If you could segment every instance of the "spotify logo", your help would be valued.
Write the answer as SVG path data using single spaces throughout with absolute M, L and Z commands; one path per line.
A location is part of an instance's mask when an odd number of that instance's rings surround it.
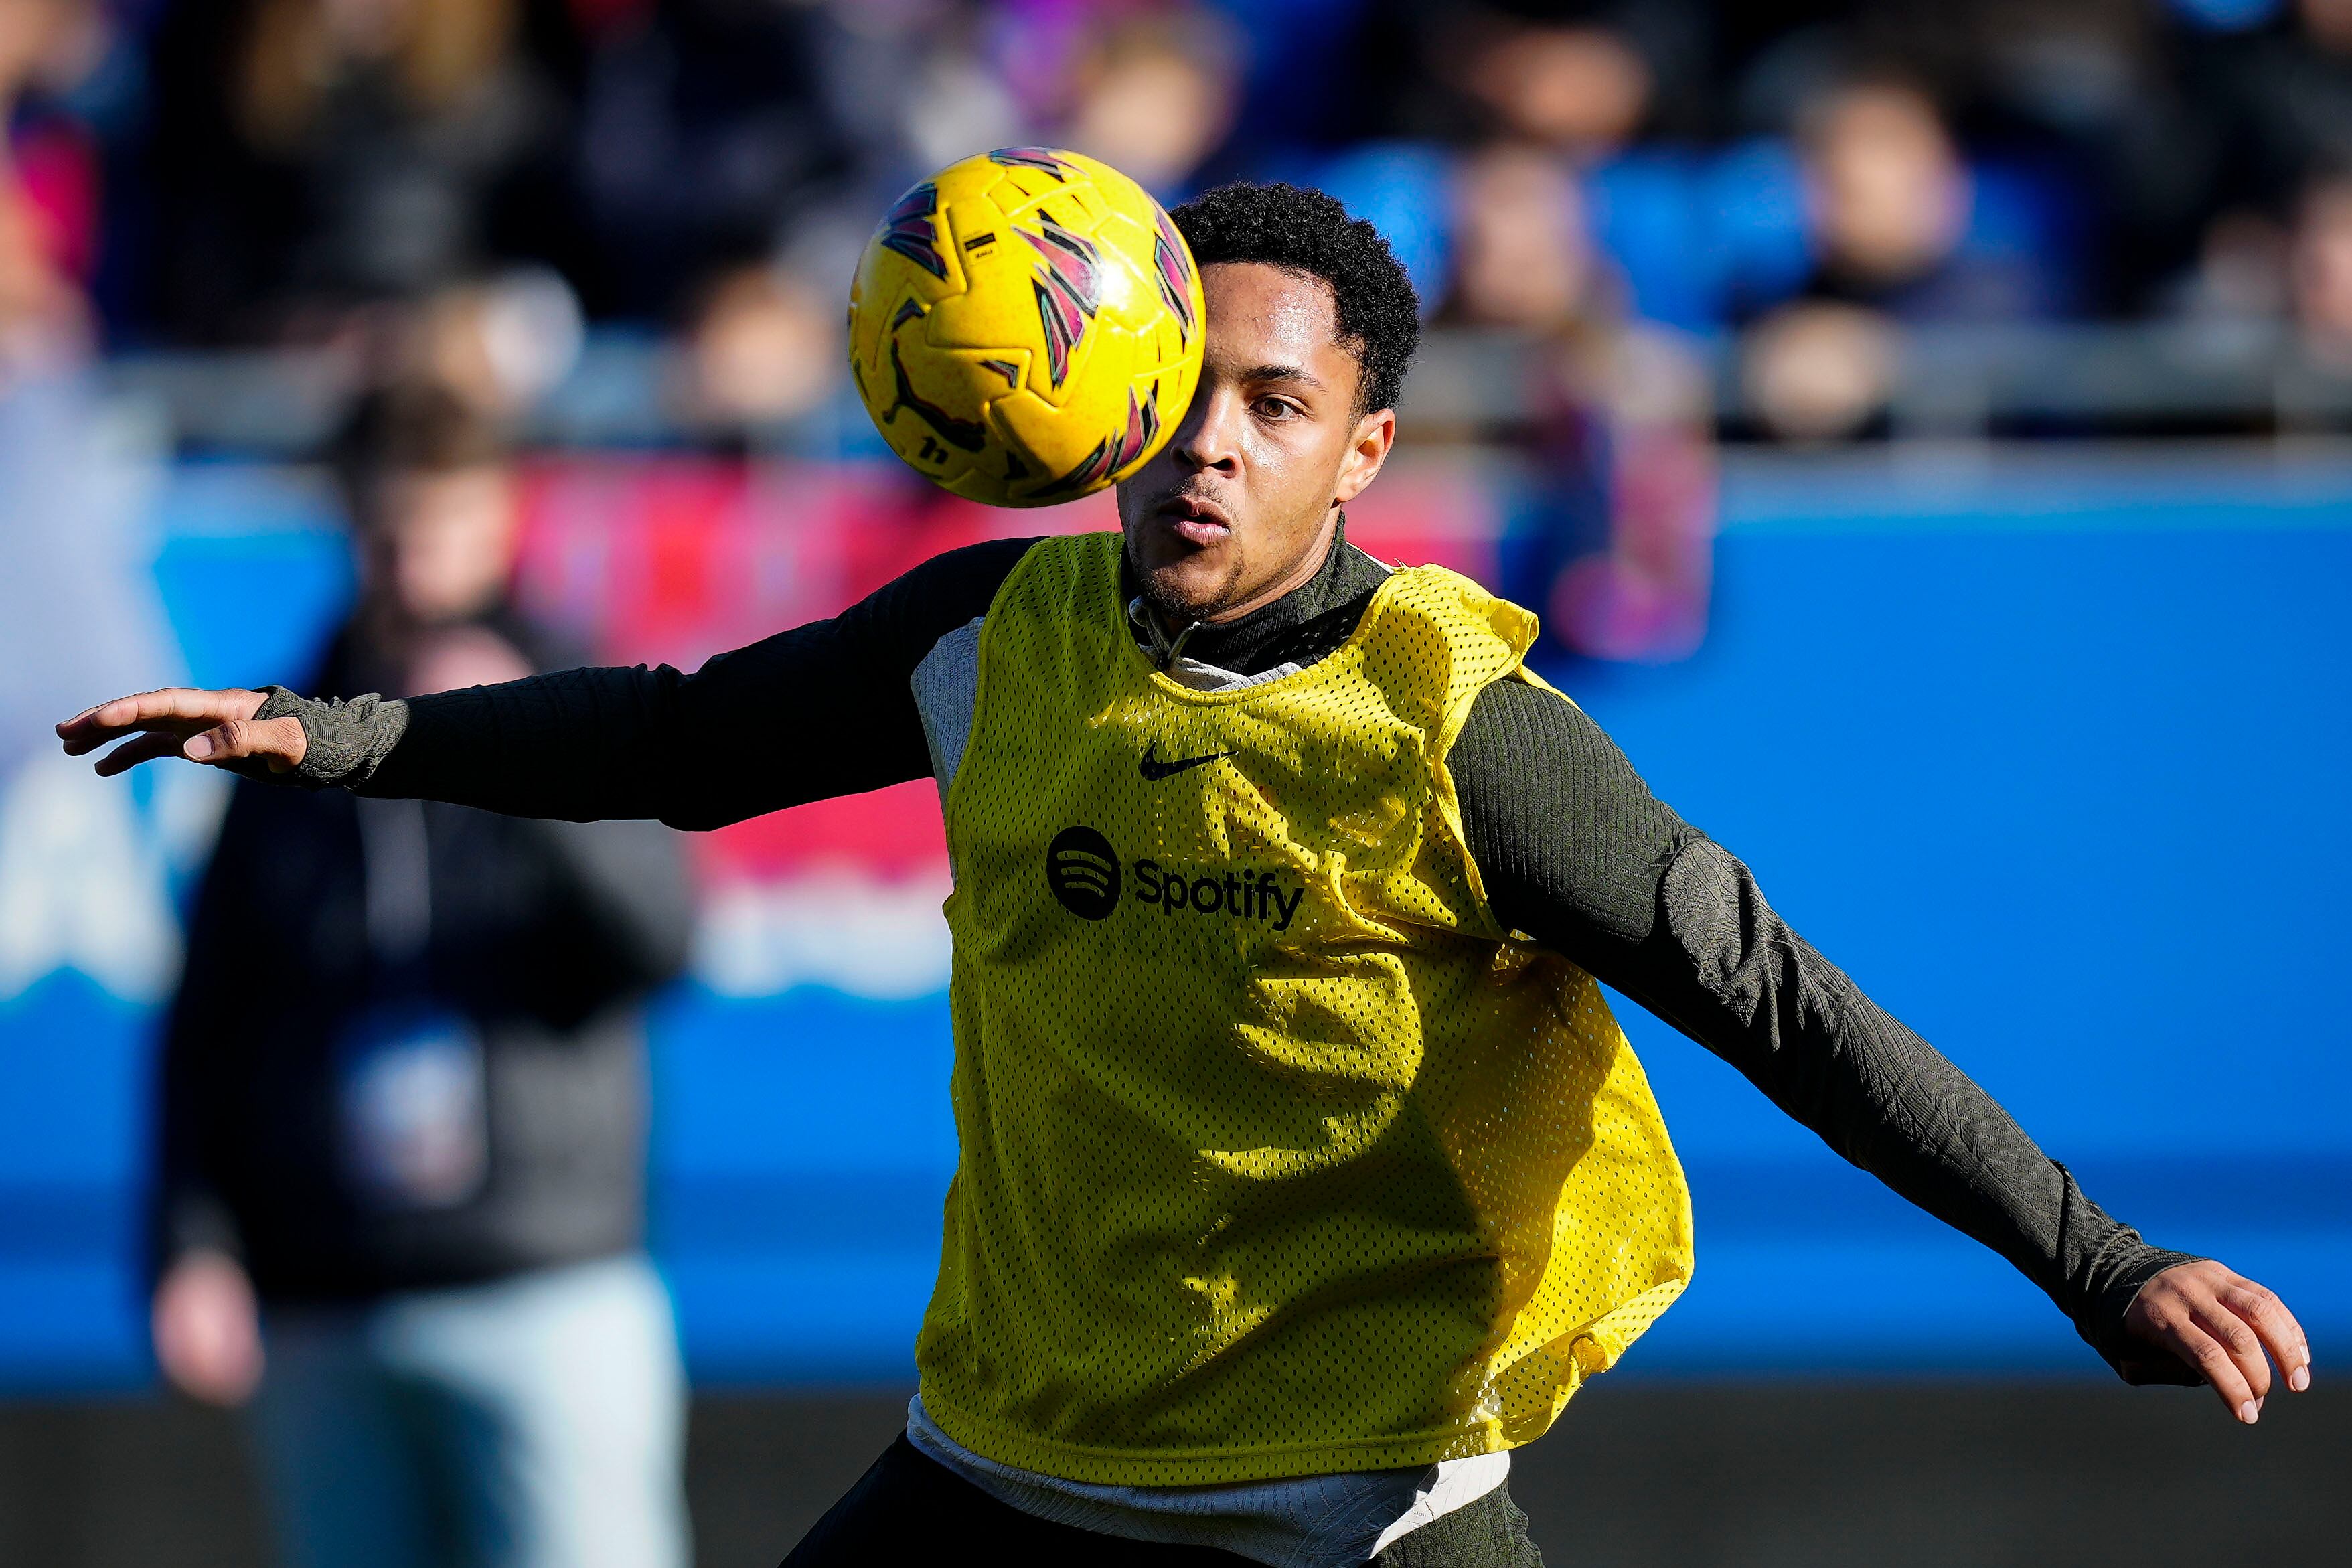
M 1107 919 L 1118 904 L 1121 878 L 1116 853 L 1105 836 L 1089 827 L 1074 826 L 1060 832 L 1047 847 L 1046 878 L 1055 899 L 1070 912 L 1089 921 Z
M 1046 849 L 1046 880 L 1056 900 L 1069 912 L 1092 922 L 1106 920 L 1116 910 L 1125 887 L 1132 902 L 1165 914 L 1261 923 L 1275 932 L 1288 931 L 1298 916 L 1307 889 L 1291 868 L 1253 869 L 1223 864 L 1177 866 L 1145 858 L 1122 869 L 1110 841 L 1090 826 L 1072 826 L 1060 831 Z

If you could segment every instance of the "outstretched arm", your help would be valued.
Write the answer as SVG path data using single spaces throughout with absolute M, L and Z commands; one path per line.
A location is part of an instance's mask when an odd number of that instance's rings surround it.
M 908 678 L 940 637 L 982 614 L 1032 539 L 972 545 L 929 560 L 841 614 L 716 658 L 689 676 L 667 666 L 579 669 L 402 700 L 311 701 L 287 690 L 159 690 L 102 703 L 57 727 L 67 752 L 79 756 L 131 736 L 96 765 L 110 775 L 153 758 L 177 756 L 281 782 L 445 801 L 519 816 L 565 819 L 656 818 L 681 828 L 709 828 L 801 803 L 925 776 L 930 764 Z
M 1592 721 L 1553 692 L 1507 680 L 1482 693 L 1451 757 L 1467 837 L 1497 917 L 1576 963 L 1722 1057 L 1843 1156 L 1922 1208 L 2002 1254 L 2053 1299 L 2085 1340 L 2129 1382 L 2209 1382 L 2241 1421 L 2255 1419 L 2275 1361 L 2293 1389 L 2308 1386 L 2310 1356 L 2301 1328 L 2273 1295 L 2216 1263 L 2156 1248 L 2104 1212 L 1965 1074 L 1863 994 L 1773 912 L 1747 868 L 1659 803 Z

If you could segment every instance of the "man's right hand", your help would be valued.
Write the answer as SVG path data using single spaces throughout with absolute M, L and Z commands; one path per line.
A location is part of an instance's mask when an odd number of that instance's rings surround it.
M 124 736 L 138 736 L 97 762 L 96 773 L 110 777 L 157 757 L 174 756 L 215 766 L 263 764 L 274 772 L 287 772 L 302 762 L 308 744 L 300 722 L 290 716 L 258 721 L 252 717 L 265 700 L 262 692 L 240 689 L 208 690 L 177 687 L 124 697 L 93 707 L 55 727 L 68 754 L 81 756 Z
M 152 1327 L 157 1363 L 172 1384 L 196 1400 L 230 1407 L 246 1402 L 258 1384 L 264 1360 L 256 1296 L 245 1271 L 236 1259 L 218 1250 L 197 1249 L 177 1258 L 162 1278 L 152 1302 Z

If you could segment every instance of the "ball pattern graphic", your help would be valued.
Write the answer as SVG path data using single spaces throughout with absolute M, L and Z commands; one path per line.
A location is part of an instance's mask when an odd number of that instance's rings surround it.
M 963 160 L 910 188 L 880 221 L 859 262 L 849 305 L 849 353 L 856 390 L 885 439 L 908 465 L 953 493 L 991 505 L 1034 508 L 1078 499 L 1124 479 L 1160 448 L 1191 402 L 1202 365 L 1203 303 L 1198 270 L 1177 227 L 1150 194 L 1108 165 L 1073 152 L 1006 147 Z

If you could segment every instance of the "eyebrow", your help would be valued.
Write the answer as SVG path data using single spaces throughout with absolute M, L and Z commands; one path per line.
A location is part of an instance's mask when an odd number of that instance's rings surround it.
M 1252 367 L 1236 379 L 1245 383 L 1292 382 L 1318 388 L 1325 384 L 1301 365 L 1266 363 Z

